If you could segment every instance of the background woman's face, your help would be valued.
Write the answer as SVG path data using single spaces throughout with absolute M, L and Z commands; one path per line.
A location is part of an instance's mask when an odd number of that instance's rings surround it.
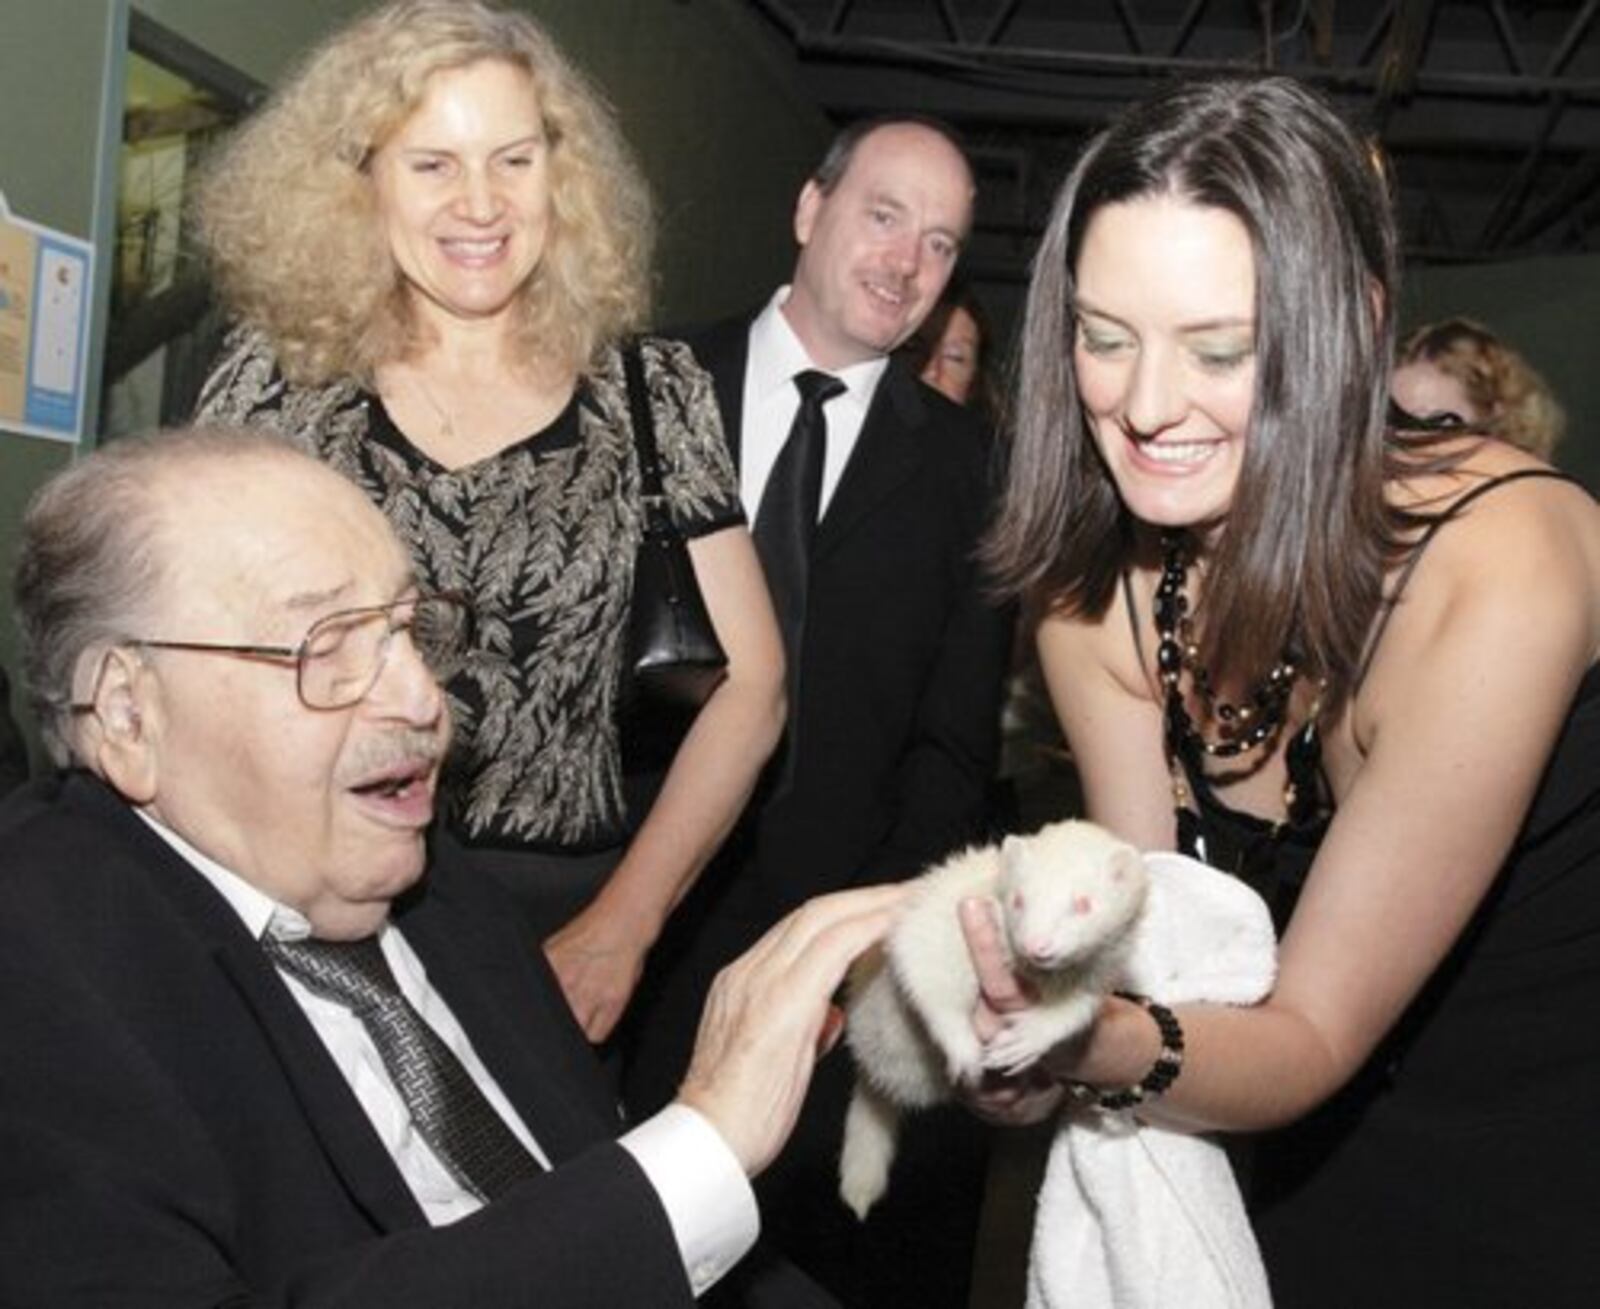
M 978 376 L 982 343 L 980 331 L 976 322 L 968 311 L 958 305 L 951 308 L 920 375 L 922 380 L 958 404 L 968 404 Z
M 1227 515 L 1237 481 L 1253 405 L 1255 374 L 1255 272 L 1252 246 L 1246 227 L 1231 213 L 1163 193 L 1101 207 L 1088 221 L 1076 267 L 1076 322 L 1073 334 L 1073 361 L 1080 398 L 1095 440 L 1125 504 L 1141 520 L 1157 525 L 1192 526 L 1215 523 Z
M 1413 417 L 1434 422 L 1448 421 L 1453 418 L 1467 425 L 1478 425 L 1488 416 L 1480 413 L 1469 397 L 1462 381 L 1427 360 L 1419 360 L 1397 367 L 1391 381 L 1391 394 L 1396 403 Z
M 495 318 L 507 311 L 543 256 L 550 220 L 549 146 L 533 80 L 521 67 L 494 59 L 433 73 L 420 105 L 374 156 L 372 170 L 380 217 L 394 258 L 417 307 L 437 321 Z

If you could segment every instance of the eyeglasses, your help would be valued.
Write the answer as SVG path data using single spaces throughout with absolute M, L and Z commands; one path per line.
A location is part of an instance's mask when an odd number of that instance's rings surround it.
M 298 696 L 309 709 L 336 710 L 358 704 L 375 686 L 395 634 L 404 631 L 433 676 L 442 684 L 459 672 L 473 646 L 473 613 L 465 597 L 455 593 L 438 593 L 331 613 L 312 625 L 298 647 L 135 638 L 123 643 L 133 647 L 224 654 L 286 663 L 293 660 Z M 74 704 L 73 710 L 89 710 L 92 706 Z

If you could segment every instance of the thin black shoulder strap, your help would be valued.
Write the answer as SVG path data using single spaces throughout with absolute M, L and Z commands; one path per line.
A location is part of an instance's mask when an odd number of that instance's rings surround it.
M 1121 571 L 1120 578 L 1125 605 L 1128 615 L 1134 647 L 1141 671 L 1148 667 L 1145 658 L 1145 651 L 1139 624 L 1134 592 L 1132 587 L 1130 570 L 1125 566 Z
M 639 338 L 633 337 L 623 342 L 621 349 L 631 420 L 639 467 L 641 490 L 648 506 L 652 499 L 662 495 L 662 483 L 656 439 Z
M 1568 474 L 1550 468 L 1530 468 L 1512 471 L 1484 481 L 1457 498 L 1441 513 L 1430 521 L 1401 569 L 1393 591 L 1384 601 L 1378 622 L 1369 641 L 1354 684 L 1359 687 L 1364 681 L 1388 624 L 1425 549 L 1440 529 L 1482 496 L 1499 487 L 1517 481 L 1532 478 L 1547 478 L 1564 481 L 1582 487 L 1582 483 Z

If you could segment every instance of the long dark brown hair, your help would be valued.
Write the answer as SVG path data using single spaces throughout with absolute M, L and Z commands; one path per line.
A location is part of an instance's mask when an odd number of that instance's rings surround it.
M 1385 481 L 1392 471 L 1386 414 L 1397 248 L 1386 182 L 1377 155 L 1316 93 L 1283 77 L 1178 84 L 1129 109 L 1089 144 L 1062 187 L 1032 271 L 1014 393 L 1014 436 L 999 514 L 984 545 L 984 556 L 1002 593 L 1030 596 L 1041 609 L 1098 616 L 1106 611 L 1136 546 L 1133 525 L 1084 421 L 1073 373 L 1075 270 L 1087 222 L 1100 207 L 1152 195 L 1170 195 L 1235 214 L 1249 234 L 1254 252 L 1256 378 L 1251 420 L 1233 503 L 1212 551 L 1203 605 L 1196 614 L 1202 657 L 1216 684 L 1244 684 L 1258 677 L 1286 650 L 1295 652 L 1308 672 L 1327 679 L 1326 706 L 1333 709 L 1348 694 L 1381 596 L 1383 573 L 1410 518 L 1387 507 Z

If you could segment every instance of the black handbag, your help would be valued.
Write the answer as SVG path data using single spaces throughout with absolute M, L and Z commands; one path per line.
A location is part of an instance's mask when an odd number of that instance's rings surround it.
M 623 346 L 622 355 L 639 471 L 644 524 L 634 568 L 626 661 L 633 692 L 686 705 L 701 705 L 726 675 L 727 658 L 706 609 L 684 539 L 672 521 L 663 489 L 655 433 L 638 342 L 630 341 Z

